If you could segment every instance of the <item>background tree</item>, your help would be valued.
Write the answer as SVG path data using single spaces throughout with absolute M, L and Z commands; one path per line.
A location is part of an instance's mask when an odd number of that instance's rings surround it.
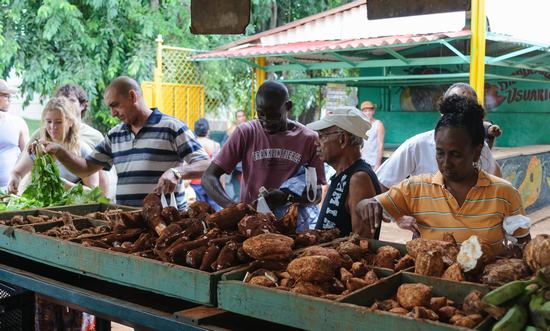
M 152 79 L 155 60 L 155 39 L 158 34 L 162 34 L 166 44 L 202 50 L 210 49 L 242 37 L 213 35 L 207 36 L 192 35 L 189 31 L 190 19 L 190 0 L 78 0 L 74 1 L 62 0 L 0 0 L 0 74 L 5 78 L 12 69 L 23 80 L 20 89 L 27 104 L 35 92 L 46 98 L 60 85 L 70 82 L 80 84 L 90 95 L 90 114 L 96 126 L 105 129 L 116 123 L 104 106 L 101 97 L 105 88 L 114 77 L 124 74 L 134 77 L 139 81 Z M 252 0 L 251 24 L 247 27 L 246 35 L 254 34 L 328 9 L 350 1 L 304 0 Z M 226 107 L 249 109 L 250 69 L 235 61 L 227 61 L 223 63 L 208 63 L 201 66 L 206 82 L 208 93 L 225 103 Z M 304 107 L 313 105 L 308 100 Z M 298 103 L 306 99 L 300 97 Z M 298 113 L 302 108 L 296 107 Z

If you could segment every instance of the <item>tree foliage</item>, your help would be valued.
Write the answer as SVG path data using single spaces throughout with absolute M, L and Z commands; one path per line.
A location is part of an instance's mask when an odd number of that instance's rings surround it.
M 162 34 L 166 44 L 196 49 L 207 50 L 242 37 L 213 35 L 207 36 L 192 35 L 189 31 L 190 19 L 190 0 L 44 0 L 40 1 L 24 0 L 0 0 L 0 73 L 5 78 L 13 68 L 22 79 L 21 91 L 27 103 L 35 92 L 48 98 L 59 85 L 71 82 L 83 86 L 90 96 L 91 112 L 98 126 L 109 127 L 114 123 L 102 102 L 102 93 L 112 79 L 123 74 L 134 77 L 139 81 L 152 79 L 155 60 L 155 39 L 158 34 Z M 340 0 L 252 0 L 252 16 L 246 34 L 254 34 L 325 10 L 349 1 Z M 250 69 L 237 62 L 228 61 L 221 63 L 212 63 L 201 65 L 206 78 L 209 92 L 225 102 L 227 107 L 250 109 Z

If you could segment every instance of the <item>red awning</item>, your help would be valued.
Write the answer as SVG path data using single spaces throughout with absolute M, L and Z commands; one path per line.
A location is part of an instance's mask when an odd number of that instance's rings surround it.
M 281 54 L 295 54 L 314 53 L 327 51 L 350 50 L 361 48 L 377 47 L 389 45 L 393 45 L 419 43 L 433 41 L 443 39 L 467 36 L 472 33 L 468 30 L 438 33 L 419 35 L 405 35 L 369 38 L 341 40 L 300 42 L 268 46 L 254 45 L 244 45 L 230 50 L 212 51 L 194 56 L 195 59 L 218 58 L 240 58 L 262 56 L 275 56 Z

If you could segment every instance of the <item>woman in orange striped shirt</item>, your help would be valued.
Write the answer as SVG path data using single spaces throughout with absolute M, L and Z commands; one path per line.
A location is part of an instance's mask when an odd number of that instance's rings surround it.
M 408 229 L 424 238 L 441 240 L 445 232 L 452 233 L 459 243 L 475 235 L 493 246 L 495 253 L 503 253 L 505 233 L 502 222 L 506 217 L 525 214 L 519 193 L 509 182 L 486 173 L 479 168 L 479 160 L 485 136 L 483 124 L 483 108 L 474 100 L 461 96 L 452 96 L 442 100 L 439 106 L 443 115 L 435 127 L 436 159 L 439 171 L 432 175 L 428 174 L 410 177 L 386 192 L 371 199 L 362 200 L 357 207 L 362 219 L 370 223 L 373 230 L 380 226 L 381 221 L 398 220 L 404 216 L 413 216 L 397 223 L 400 227 Z M 512 235 L 522 241 L 529 240 L 529 229 L 519 228 Z

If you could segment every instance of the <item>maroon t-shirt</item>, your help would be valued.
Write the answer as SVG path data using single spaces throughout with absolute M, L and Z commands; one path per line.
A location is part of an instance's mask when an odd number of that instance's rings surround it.
M 238 162 L 242 161 L 243 175 L 242 174 L 240 198 L 242 202 L 250 203 L 257 199 L 259 189 L 262 185 L 267 189 L 277 189 L 286 180 L 296 173 L 300 166 L 307 165 L 316 168 L 318 184 L 325 184 L 324 166 L 316 151 L 315 142 L 318 134 L 299 123 L 293 122 L 294 126 L 292 130 L 269 135 L 264 130 L 257 119 L 238 126 L 212 162 L 221 167 L 227 174 L 233 171 Z

